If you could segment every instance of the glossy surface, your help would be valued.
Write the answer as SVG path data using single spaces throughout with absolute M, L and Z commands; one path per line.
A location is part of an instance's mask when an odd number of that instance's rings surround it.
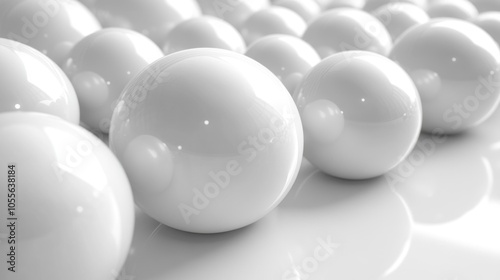
M 302 36 L 307 26 L 306 22 L 295 12 L 287 8 L 277 6 L 274 6 L 258 11 L 251 15 L 242 25 L 240 29 L 240 33 L 249 45 L 258 39 L 267 35 L 276 34 L 292 35 L 298 37 Z
M 277 208 L 262 220 L 244 229 L 220 235 L 192 235 L 172 230 L 139 212 L 133 244 L 133 253 L 129 257 L 122 273 L 124 279 L 160 280 L 165 279 L 198 279 L 217 280 L 221 278 L 248 280 L 345 279 L 415 280 L 419 279 L 440 280 L 474 279 L 495 280 L 500 278 L 498 266 L 500 259 L 500 184 L 500 159 L 499 140 L 500 110 L 494 117 L 463 135 L 440 139 L 423 135 L 419 141 L 422 148 L 416 147 L 407 161 L 400 165 L 402 180 L 393 185 L 384 177 L 361 181 L 340 180 L 324 174 L 304 160 L 296 182 L 289 194 Z
M 400 37 L 392 51 L 390 57 L 397 62 L 410 74 L 418 89 L 422 100 L 423 112 L 423 130 L 427 132 L 442 133 L 457 133 L 479 124 L 491 115 L 500 101 L 500 88 L 498 84 L 500 80 L 500 52 L 496 43 L 485 31 L 474 25 L 464 21 L 452 19 L 434 19 L 427 23 L 413 28 Z
M 61 69 L 49 58 L 33 48 L 18 42 L 6 39 L 0 38 L 0 112 L 15 111 L 35 111 L 55 115 L 77 125 L 80 119 L 79 103 L 73 87 L 71 83 Z
M 411 27 L 417 25 L 422 24 L 430 20 L 425 10 L 415 5 L 407 3 L 390 3 L 380 7 L 372 12 L 373 17 L 374 16 L 384 25 L 391 36 L 392 40 L 394 41 L 404 32 Z
M 251 45 L 247 50 L 246 55 L 256 60 L 273 72 L 283 83 L 292 95 L 295 90 L 296 86 L 300 83 L 305 74 L 314 66 L 320 62 L 320 57 L 312 47 L 307 43 L 299 38 L 287 35 L 269 35 L 258 40 Z
M 201 16 L 181 22 L 172 29 L 167 36 L 163 48 L 164 53 L 168 54 L 182 50 L 193 48 L 198 48 L 205 47 L 225 49 L 241 53 L 245 52 L 246 48 L 245 42 L 239 32 L 234 27 L 224 20 L 211 16 Z
M 478 11 L 476 7 L 472 3 L 467 0 L 438 0 L 433 2 L 429 3 L 427 10 L 428 15 L 432 18 L 445 17 L 455 18 L 465 20 L 469 20 L 473 19 L 478 15 Z
M 302 118 L 305 136 L 305 146 L 304 155 L 310 162 L 326 173 L 337 177 L 349 179 L 364 179 L 379 176 L 389 171 L 402 161 L 412 150 L 420 132 L 422 119 L 422 109 L 418 93 L 410 77 L 395 63 L 380 55 L 363 51 L 352 51 L 333 55 L 323 60 L 307 74 L 293 95 Z
M 162 52 L 156 44 L 144 35 L 131 30 L 116 28 L 105 28 L 86 37 L 77 43 L 69 54 L 62 67 L 74 86 L 80 103 L 81 121 L 88 125 L 92 130 L 108 133 L 109 125 L 116 101 L 127 83 L 139 72 L 149 64 L 163 56 Z
M 384 5 L 391 3 L 396 3 L 396 2 L 413 4 L 423 9 L 427 9 L 428 0 L 366 0 L 366 3 L 363 9 L 370 12 Z
M 124 170 L 106 145 L 89 132 L 60 118 L 41 113 L 11 112 L 0 114 L 0 164 L 3 169 L 0 176 L 2 182 L 8 182 L 8 170 L 15 170 L 14 186 L 9 190 L 6 183 L 0 190 L 0 221 L 3 226 L 0 230 L 0 260 L 2 264 L 0 278 L 6 280 L 28 279 L 81 280 L 115 280 L 128 254 L 134 227 L 134 204 L 130 187 Z M 8 272 L 7 254 L 14 244 L 16 273 Z M 14 215 L 8 213 L 7 196 L 15 198 Z M 7 217 L 16 217 L 14 229 L 6 227 L 8 223 Z M 16 242 L 8 244 L 7 237 L 13 236 Z M 57 255 L 57 266 L 53 261 Z M 8 168 L 15 163 L 15 168 Z
M 125 0 L 95 0 L 94 9 L 92 10 L 104 27 L 116 27 L 132 29 L 152 39 L 158 46 L 162 46 L 166 36 L 171 29 L 177 24 L 184 20 L 192 18 L 201 15 L 201 11 L 196 0 L 151 0 L 147 1 Z
M 366 0 L 317 0 L 315 1 L 319 3 L 323 10 L 346 7 L 351 8 L 361 9 L 364 7 Z
M 481 12 L 496 11 L 500 11 L 500 1 L 494 0 L 468 0 Z
M 314 0 L 280 0 L 273 3 L 274 5 L 284 7 L 294 11 L 304 19 L 304 21 L 308 22 L 318 15 L 321 11 L 319 4 Z
M 122 95 L 113 116 L 110 131 L 110 146 L 121 161 L 131 181 L 136 202 L 143 210 L 157 220 L 174 228 L 191 232 L 208 233 L 230 231 L 253 223 L 271 211 L 286 195 L 295 179 L 302 159 L 303 135 L 299 114 L 289 93 L 279 80 L 265 67 L 246 56 L 229 51 L 216 49 L 194 49 L 175 53 L 158 60 L 131 81 Z
M 500 47 L 500 11 L 495 11 L 493 12 L 486 12 L 481 14 L 477 17 L 474 19 L 473 23 L 480 27 L 488 33 L 497 43 Z
M 71 49 L 80 39 L 102 28 L 95 17 L 86 7 L 76 0 L 20 0 L 18 1 L 7 0 L 0 2 L 0 37 L 8 38 L 31 46 L 45 54 L 57 63 L 60 64 Z
M 371 15 L 364 11 L 350 8 L 340 8 L 325 12 L 311 22 L 305 32 L 302 38 L 307 42 L 313 46 L 321 58 L 343 51 L 350 50 L 366 50 L 378 53 L 384 55 L 388 54 L 392 46 L 392 40 L 387 30 L 381 22 Z
M 269 0 L 201 0 L 197 0 L 200 6 L 203 14 L 208 15 L 216 16 L 228 22 L 238 29 L 246 20 L 251 15 L 256 12 L 269 6 Z

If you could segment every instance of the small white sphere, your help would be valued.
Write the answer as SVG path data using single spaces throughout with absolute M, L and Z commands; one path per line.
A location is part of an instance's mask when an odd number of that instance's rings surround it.
M 269 0 L 198 0 L 199 5 L 204 15 L 210 15 L 218 17 L 228 22 L 236 28 L 239 29 L 244 22 L 254 13 L 262 9 L 266 8 L 270 5 Z
M 292 95 L 296 87 L 299 84 L 306 73 L 321 60 L 319 56 L 313 48 L 307 43 L 301 39 L 290 35 L 269 35 L 259 39 L 248 47 L 246 55 L 261 63 L 274 73 L 283 83 Z
M 447 17 L 451 18 L 455 18 L 465 20 L 471 20 L 475 18 L 478 14 L 478 10 L 472 3 L 467 0 L 440 0 L 429 3 L 427 10 L 428 15 L 432 18 Z
M 411 27 L 417 25 L 422 24 L 429 21 L 429 17 L 425 10 L 413 4 L 405 3 L 390 3 L 380 7 L 372 12 L 372 16 L 373 15 L 382 22 L 390 34 L 394 42 L 403 32 L 404 32 Z
M 196 0 L 150 0 L 146 1 L 128 0 L 95 0 L 92 10 L 104 27 L 115 27 L 131 29 L 140 33 L 148 37 L 152 40 L 159 46 L 163 46 L 163 41 L 172 28 L 184 20 L 201 15 L 201 10 Z
M 364 7 L 364 10 L 370 12 L 384 5 L 391 3 L 399 3 L 397 2 L 404 3 L 408 3 L 413 4 L 423 9 L 426 9 L 428 4 L 428 0 L 366 0 L 366 3 Z
M 469 22 L 455 19 L 445 18 L 443 19 L 434 19 L 426 23 L 412 28 L 403 34 L 396 43 L 391 53 L 390 57 L 405 69 L 413 79 L 419 91 L 421 97 L 423 109 L 423 131 L 431 133 L 458 133 L 466 130 L 483 122 L 494 112 L 500 101 L 500 50 L 495 41 L 484 30 Z
M 0 4 L 0 37 L 8 38 L 30 46 L 38 50 L 60 65 L 74 45 L 80 40 L 86 36 L 100 29 L 101 25 L 94 15 L 81 3 L 75 0 L 64 0 L 66 1 L 52 0 L 39 1 L 37 0 L 2 0 Z
M 0 38 L 0 113 L 12 111 L 32 111 L 45 113 L 57 116 L 65 120 L 74 124 L 79 124 L 80 118 L 79 100 L 70 81 L 63 71 L 49 58 L 34 48 L 12 40 Z
M 117 100 L 127 83 L 138 73 L 149 64 L 164 55 L 158 46 L 146 36 L 131 30 L 119 28 L 104 28 L 80 40 L 70 52 L 62 67 L 64 71 L 71 81 L 74 87 L 80 103 L 81 119 L 92 131 L 108 133 L 112 113 Z
M 316 17 L 321 11 L 321 9 L 317 2 L 313 0 L 279 0 L 274 3 L 274 5 L 284 7 L 290 9 L 294 11 L 304 19 L 304 21 L 308 22 Z
M 193 48 L 200 48 L 204 47 L 225 49 L 241 53 L 245 52 L 246 48 L 245 42 L 239 32 L 234 27 L 224 20 L 211 16 L 202 16 L 183 21 L 177 25 L 170 31 L 165 40 L 163 47 L 163 53 L 168 54 L 182 50 Z
M 250 44 L 256 40 L 267 35 L 278 34 L 293 35 L 291 36 L 301 37 L 308 24 L 295 12 L 287 8 L 277 6 L 273 6 L 268 8 L 258 11 L 251 15 L 243 24 L 240 29 L 240 32 L 247 43 Z
M 302 38 L 307 42 L 313 46 L 321 58 L 340 52 L 350 50 L 365 50 L 375 52 L 384 55 L 388 55 L 392 46 L 392 41 L 389 33 L 382 23 L 376 18 L 370 14 L 364 11 L 351 8 L 339 8 L 325 12 L 309 23 L 309 25 Z
M 481 14 L 477 17 L 474 19 L 473 23 L 480 27 L 488 33 L 497 43 L 500 47 L 500 11 L 493 11 L 491 12 L 486 12 Z
M 398 165 L 410 152 L 414 146 L 420 133 L 422 120 L 422 110 L 419 95 L 411 79 L 402 68 L 388 58 L 371 52 L 361 51 L 348 51 L 333 55 L 324 59 L 309 72 L 297 88 L 293 96 L 300 112 L 304 128 L 305 140 L 305 157 L 314 165 L 326 173 L 338 177 L 349 179 L 365 179 L 382 175 Z

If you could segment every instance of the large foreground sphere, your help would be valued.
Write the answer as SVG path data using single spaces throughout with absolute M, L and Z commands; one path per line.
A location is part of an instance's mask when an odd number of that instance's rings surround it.
M 216 49 L 202 48 L 176 52 L 153 63 L 131 81 L 122 94 L 113 115 L 110 130 L 110 146 L 121 161 L 130 179 L 137 204 L 147 213 L 158 221 L 177 229 L 200 233 L 223 232 L 243 227 L 257 221 L 273 209 L 284 197 L 295 180 L 302 159 L 303 135 L 300 118 L 296 107 L 288 91 L 274 74 L 253 59 L 231 51 Z
M 350 51 L 336 54 L 324 59 L 309 72 L 295 91 L 294 97 L 303 121 L 305 140 L 305 157 L 314 165 L 327 174 L 346 179 L 365 179 L 379 176 L 387 172 L 403 161 L 413 148 L 421 131 L 422 113 L 420 99 L 416 88 L 411 79 L 402 68 L 384 56 L 364 51 Z
M 0 164 L 3 170 L 0 174 L 0 180 L 4 182 L 0 194 L 0 208 L 4 223 L 2 233 L 8 231 L 8 238 L 14 242 L 0 242 L 3 263 L 0 272 L 0 279 L 107 280 L 115 280 L 128 255 L 134 228 L 134 204 L 128 179 L 121 165 L 107 146 L 91 133 L 58 117 L 36 112 L 9 112 L 0 114 Z M 57 256 L 57 265 L 54 265 L 54 258 L 47 256 Z M 13 265 L 16 272 L 6 270 Z M 8 212 L 8 217 L 18 219 L 6 221 Z

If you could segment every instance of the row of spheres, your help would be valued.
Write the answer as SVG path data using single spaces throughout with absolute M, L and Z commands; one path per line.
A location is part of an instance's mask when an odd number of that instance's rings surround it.
M 280 203 L 295 181 L 303 156 L 325 173 L 347 179 L 367 179 L 384 174 L 402 162 L 412 150 L 421 131 L 439 136 L 465 132 L 490 117 L 500 101 L 499 77 L 500 6 L 496 0 L 411 0 L 399 1 L 377 0 L 278 0 L 274 1 L 218 0 L 181 1 L 85 0 L 5 0 L 0 3 L 0 164 L 8 169 L 0 175 L 1 182 L 8 182 L 9 201 L 1 197 L 0 207 L 23 219 L 23 230 L 17 237 L 23 245 L 8 261 L 31 268 L 18 271 L 21 279 L 115 279 L 127 256 L 134 225 L 134 203 L 156 220 L 177 229 L 200 233 L 224 232 L 243 227 L 262 218 Z M 51 267 L 48 253 L 61 257 L 56 273 Z M 12 208 L 16 196 L 22 197 L 22 204 Z M 0 251 L 11 251 L 2 241 Z M 1 270 L 2 279 L 10 272 Z

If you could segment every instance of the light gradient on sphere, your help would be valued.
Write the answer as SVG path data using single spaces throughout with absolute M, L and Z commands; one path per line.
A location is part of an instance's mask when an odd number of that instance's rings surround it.
M 217 48 L 229 50 L 241 53 L 245 52 L 246 46 L 244 40 L 240 34 L 232 25 L 221 19 L 211 16 L 202 16 L 183 21 L 177 25 L 170 31 L 165 40 L 163 47 L 163 53 L 168 54 L 187 49 L 194 48 Z
M 472 3 L 467 0 L 438 0 L 433 2 L 429 3 L 427 10 L 428 15 L 432 18 L 443 18 L 441 17 L 455 18 L 465 20 L 471 20 L 478 16 L 478 11 L 476 7 Z
M 96 0 L 93 11 L 103 26 L 104 27 L 116 27 L 130 29 L 134 30 L 148 37 L 155 42 L 158 46 L 162 46 L 167 35 L 174 26 L 183 21 L 201 15 L 201 10 L 196 0 L 151 0 L 147 1 L 127 0 Z
M 19 1 L 5 1 L 0 4 L 0 37 L 8 38 L 28 45 L 40 51 L 46 55 L 59 65 L 69 52 L 74 45 L 82 38 L 100 29 L 101 25 L 93 14 L 82 4 L 75 0 L 21 0 Z
M 482 12 L 496 11 L 500 11 L 500 1 L 496 0 L 469 0 L 478 10 L 479 12 L 484 13 Z
M 85 5 L 85 6 L 91 10 L 94 8 L 95 2 L 98 0 L 77 0 L 80 2 Z
M 500 52 L 497 44 L 485 31 L 471 23 L 461 20 L 446 18 L 448 19 L 434 19 L 424 24 L 411 28 L 398 39 L 391 53 L 390 57 L 405 69 L 413 79 L 419 91 L 421 97 L 423 109 L 423 131 L 430 133 L 459 133 L 484 121 L 494 112 L 500 100 Z
M 390 3 L 380 7 L 372 12 L 372 15 L 382 22 L 391 36 L 394 43 L 398 37 L 408 29 L 413 26 L 425 23 L 430 20 L 425 10 L 415 5 L 407 3 Z
M 365 179 L 379 176 L 387 172 L 403 161 L 413 148 L 420 133 L 422 120 L 422 109 L 417 90 L 411 79 L 402 68 L 388 58 L 371 52 L 361 51 L 349 51 L 333 55 L 324 59 L 309 72 L 297 88 L 293 96 L 299 110 L 303 124 L 305 137 L 304 155 L 314 165 L 327 174 L 346 179 Z
M 202 48 L 182 51 L 169 55 L 155 62 L 132 80 L 122 94 L 113 115 L 110 132 L 110 146 L 122 163 L 130 179 L 136 202 L 147 214 L 166 225 L 180 230 L 199 233 L 212 233 L 229 231 L 249 225 L 269 213 L 285 196 L 294 182 L 302 160 L 303 144 L 303 132 L 299 114 L 291 96 L 275 75 L 259 63 L 243 55 L 227 50 Z
M 287 8 L 277 6 L 273 6 L 268 8 L 258 11 L 251 15 L 242 25 L 240 29 L 240 32 L 248 45 L 249 45 L 258 39 L 267 35 L 280 34 L 291 35 L 297 37 L 301 37 L 307 26 L 307 23 L 295 12 Z
M 0 112 L 17 111 L 35 111 L 54 115 L 74 124 L 78 124 L 80 120 L 79 102 L 73 86 L 64 73 L 53 61 L 34 48 L 12 40 L 0 38 L 0 82 Z
M 428 0 L 366 0 L 366 3 L 363 9 L 366 11 L 371 12 L 384 5 L 391 3 L 406 3 L 413 4 L 423 9 L 426 9 L 428 4 Z
M 0 270 L 0 279 L 114 280 L 117 276 L 128 255 L 134 228 L 134 204 L 129 182 L 123 169 L 116 158 L 105 144 L 89 132 L 60 118 L 46 114 L 33 112 L 10 112 L 0 114 L 0 163 L 4 171 L 0 173 L 0 179 L 4 182 L 8 181 L 8 175 L 16 175 L 13 180 L 15 185 L 5 186 L 6 191 L 0 193 L 0 209 L 7 209 L 7 190 L 10 194 L 15 194 L 15 214 L 17 218 L 16 237 L 16 272 L 12 273 L 5 268 Z M 7 242 L 0 242 L 0 250 L 5 253 L 10 252 Z M 57 255 L 57 266 L 53 263 Z
M 392 41 L 389 33 L 382 23 L 372 15 L 364 11 L 351 8 L 338 8 L 323 13 L 311 22 L 304 33 L 302 39 L 309 43 L 317 51 L 321 58 L 340 52 L 351 50 L 364 50 L 373 52 L 384 55 L 388 55 L 392 46 Z
M 321 11 L 319 4 L 314 0 L 280 0 L 273 3 L 274 5 L 284 7 L 294 11 L 295 12 L 304 19 L 305 22 L 308 22 L 317 16 Z
M 323 10 L 328 10 L 338 8 L 352 8 L 361 9 L 365 6 L 366 0 L 317 0 L 315 1 L 319 2 Z
M 266 8 L 270 5 L 269 0 L 202 0 L 198 0 L 199 5 L 204 15 L 210 15 L 218 17 L 228 22 L 236 28 L 239 29 L 249 16 L 258 11 L 262 9 Z
M 295 91 L 296 86 L 299 84 L 306 73 L 321 60 L 319 56 L 313 48 L 307 43 L 301 39 L 290 35 L 269 35 L 255 41 L 248 49 L 245 54 L 264 65 L 280 79 L 291 94 Z
M 495 11 L 491 12 L 486 12 L 481 14 L 477 17 L 474 19 L 473 23 L 475 24 L 487 32 L 497 43 L 500 47 L 500 10 L 499 12 Z
M 155 43 L 145 36 L 132 30 L 117 28 L 105 28 L 94 33 L 79 41 L 71 51 L 61 67 L 71 81 L 75 89 L 80 105 L 81 121 L 90 127 L 91 131 L 97 131 L 108 133 L 111 116 L 118 98 L 128 82 L 139 72 L 152 62 L 162 57 L 163 53 Z

